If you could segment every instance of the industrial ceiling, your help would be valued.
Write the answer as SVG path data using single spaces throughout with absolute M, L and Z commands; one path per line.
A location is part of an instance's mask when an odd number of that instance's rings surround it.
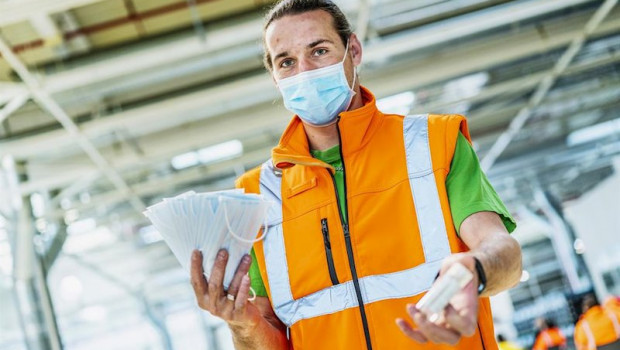
M 173 298 L 192 302 L 182 272 L 158 282 L 153 276 L 178 267 L 163 244 L 144 241 L 145 220 L 140 211 L 157 200 L 188 190 L 212 190 L 232 187 L 232 179 L 268 158 L 291 114 L 281 106 L 280 95 L 262 66 L 262 14 L 273 1 L 245 0 L 0 0 L 0 101 L 0 157 L 10 155 L 21 179 L 15 190 L 22 198 L 41 197 L 43 210 L 36 217 L 37 234 L 46 240 L 79 245 L 80 234 L 58 235 L 59 231 L 92 218 L 94 223 L 83 234 L 97 242 L 81 250 L 68 248 L 58 264 L 107 265 L 106 273 L 132 288 L 144 288 L 154 304 Z M 348 15 L 364 46 L 361 82 L 372 90 L 386 110 L 408 113 L 459 113 L 467 116 L 476 149 L 499 193 L 514 211 L 524 207 L 536 211 L 532 193 L 542 189 L 564 202 L 579 197 L 613 172 L 612 159 L 620 154 L 620 10 L 613 1 L 587 0 L 336 0 Z M 4 205 L 5 227 L 19 215 Z M 111 236 L 97 241 L 101 226 L 109 229 Z M 58 312 L 71 320 L 70 308 Z M 115 293 L 105 296 L 109 305 Z

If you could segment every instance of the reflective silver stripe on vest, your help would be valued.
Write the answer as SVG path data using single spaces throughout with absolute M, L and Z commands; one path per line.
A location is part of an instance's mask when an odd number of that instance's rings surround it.
M 436 183 L 431 162 L 431 155 L 428 134 L 428 115 L 415 115 L 404 118 L 404 130 L 407 164 L 413 198 L 425 256 L 425 262 L 432 262 L 443 259 L 450 254 L 450 249 L 443 215 Z
M 432 166 L 428 137 L 427 115 L 406 117 L 404 121 L 404 135 L 407 166 L 426 263 L 405 270 L 386 274 L 366 276 L 359 279 L 360 286 L 365 304 L 387 299 L 415 296 L 427 290 L 433 282 L 442 260 L 450 254 L 450 247 Z M 293 299 L 291 291 L 282 226 L 281 178 L 275 173 L 270 159 L 261 169 L 260 190 L 269 199 L 278 203 L 278 208 L 270 211 L 268 220 L 269 228 L 263 243 L 268 279 L 274 311 L 283 323 L 289 327 L 301 320 L 341 311 L 358 305 L 352 281 L 334 285 L 298 299 Z
M 281 307 L 293 299 L 290 286 L 289 279 L 287 262 L 285 252 L 284 239 L 282 229 L 282 208 L 281 185 L 281 175 L 276 174 L 270 158 L 261 166 L 260 183 L 260 192 L 266 199 L 274 203 L 269 209 L 266 222 L 267 230 L 263 243 L 263 247 L 265 255 L 265 261 L 272 301 L 275 313 L 281 318 L 287 315 L 282 314 Z

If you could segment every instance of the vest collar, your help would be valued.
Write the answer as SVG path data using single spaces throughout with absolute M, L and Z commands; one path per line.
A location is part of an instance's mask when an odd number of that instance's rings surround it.
M 375 97 L 369 90 L 362 86 L 360 88 L 364 105 L 357 109 L 340 113 L 338 124 L 341 136 L 341 146 L 343 155 L 346 156 L 359 150 L 370 138 L 378 126 L 382 119 L 382 113 L 377 109 Z M 296 165 L 317 166 L 334 170 L 332 166 L 317 159 L 311 156 L 306 134 L 300 118 L 295 115 L 284 132 L 279 143 L 272 151 L 272 161 L 276 168 L 283 169 Z

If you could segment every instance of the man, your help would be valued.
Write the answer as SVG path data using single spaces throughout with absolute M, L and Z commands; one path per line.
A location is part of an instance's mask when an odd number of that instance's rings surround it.
M 533 350 L 566 350 L 566 338 L 553 319 L 540 317 L 535 320 L 535 326 L 538 331 L 533 347 Z
M 242 176 L 236 183 L 248 192 L 260 193 L 277 204 L 269 212 L 265 239 L 255 244 L 252 256 L 243 259 L 228 290 L 224 290 L 221 283 L 227 258 L 225 250 L 220 252 L 208 281 L 203 277 L 202 258 L 196 251 L 192 258 L 192 282 L 199 306 L 229 323 L 236 349 L 496 349 L 488 296 L 517 284 L 522 269 L 519 244 L 507 233 L 516 225 L 483 174 L 469 142 L 469 135 L 465 119 L 457 115 L 405 117 L 378 112 L 372 92 L 361 86 L 355 69 L 362 61 L 362 47 L 339 8 L 328 0 L 282 0 L 267 14 L 264 30 L 265 64 L 282 95 L 286 107 L 296 114 L 267 162 Z M 434 282 L 436 276 L 458 262 L 470 270 L 475 278 L 454 297 L 439 319 L 432 322 L 413 306 Z M 247 302 L 251 284 L 258 295 L 254 302 Z
M 575 345 L 578 350 L 586 350 L 607 349 L 611 350 L 620 349 L 620 313 L 600 306 L 594 295 L 589 294 L 585 296 L 582 304 L 582 314 L 575 327 L 574 337 Z
M 604 308 L 613 312 L 617 314 L 620 314 L 620 296 L 615 296 L 611 295 L 604 299 L 603 308 Z

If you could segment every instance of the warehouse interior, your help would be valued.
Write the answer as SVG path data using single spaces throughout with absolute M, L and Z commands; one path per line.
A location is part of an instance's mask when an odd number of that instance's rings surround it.
M 233 349 L 227 325 L 198 307 L 187 274 L 142 212 L 153 203 L 189 190 L 200 192 L 233 188 L 234 179 L 269 158 L 291 116 L 262 63 L 262 29 L 264 13 L 275 1 L 261 0 L 0 0 L 0 350 L 79 349 Z M 456 113 L 467 116 L 475 148 L 489 179 L 519 224 L 513 235 L 523 247 L 523 275 L 518 286 L 493 298 L 495 329 L 524 347 L 531 347 L 535 337 L 534 318 L 551 315 L 571 340 L 581 295 L 592 291 L 600 298 L 620 294 L 620 245 L 616 232 L 620 219 L 620 7 L 608 0 L 337 0 L 364 46 L 360 81 L 376 95 L 381 111 L 403 114 Z

